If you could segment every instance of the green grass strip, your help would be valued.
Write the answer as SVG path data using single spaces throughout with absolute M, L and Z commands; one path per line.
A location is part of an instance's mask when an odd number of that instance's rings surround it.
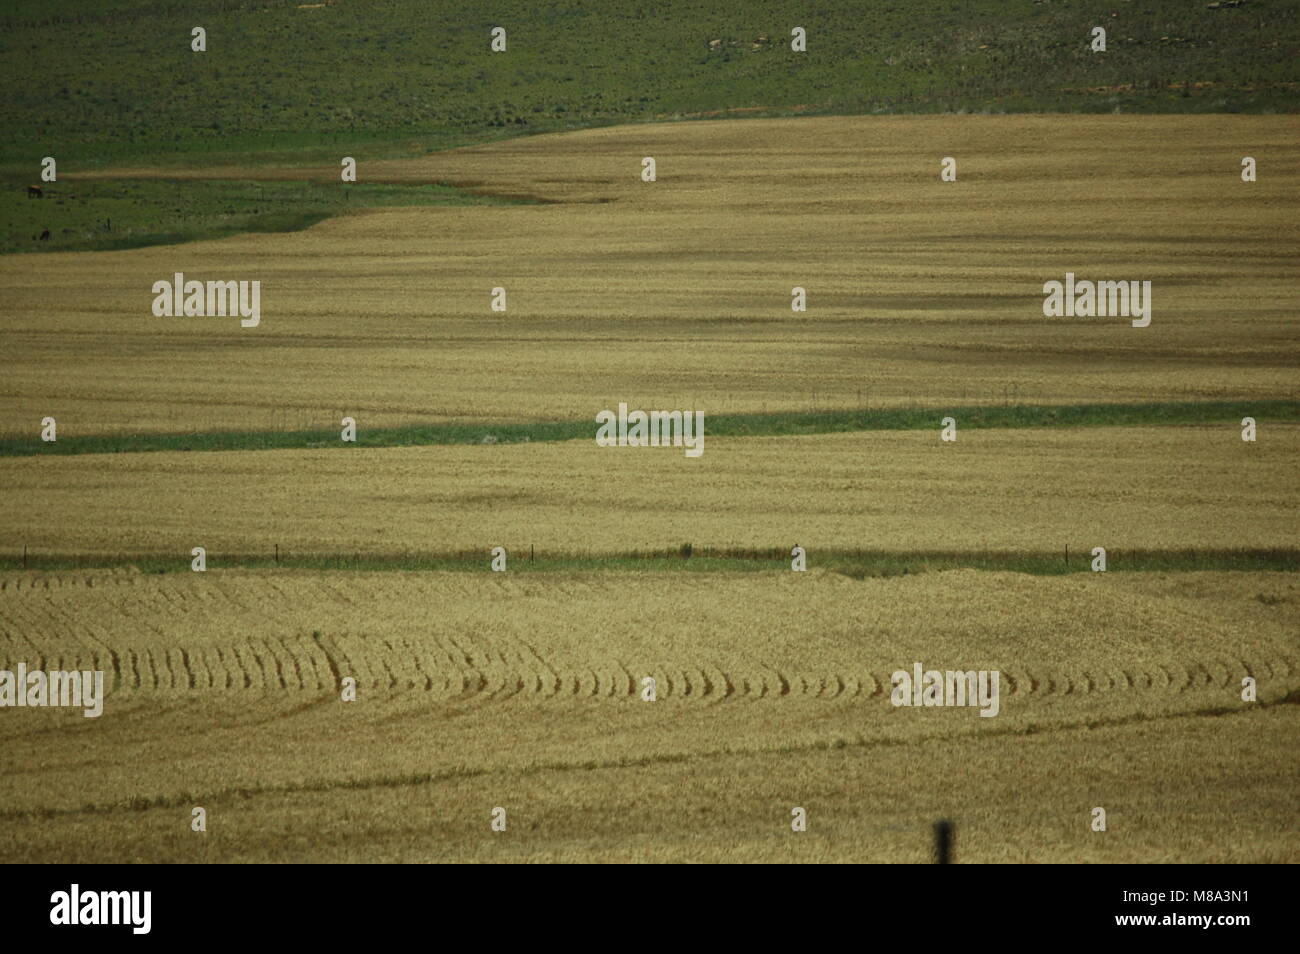
M 883 430 L 938 430 L 943 416 L 955 416 L 959 429 L 1068 427 L 1159 426 L 1239 422 L 1244 416 L 1254 417 L 1259 424 L 1300 420 L 1300 401 L 1282 400 L 1109 404 L 916 407 L 806 411 L 705 416 L 706 437 L 759 437 Z M 342 443 L 339 430 L 267 430 L 179 434 L 167 433 L 124 435 L 66 435 L 51 443 L 42 442 L 35 426 L 31 437 L 0 437 L 0 457 L 69 454 L 135 453 L 161 451 L 214 451 L 492 444 L 595 440 L 594 410 L 590 420 L 513 423 L 445 423 L 369 429 L 361 420 L 355 443 Z
M 46 186 L 46 197 L 28 201 L 25 191 L 14 183 L 0 197 L 0 254 L 72 251 L 110 251 L 224 238 L 247 233 L 300 231 L 330 217 L 389 207 L 533 204 L 532 200 L 477 194 L 442 183 L 366 183 L 127 178 L 119 179 L 71 179 Z M 37 238 L 45 228 L 51 233 L 48 241 Z
M 969 569 L 1045 575 L 1091 572 L 1092 557 L 1089 551 L 897 551 L 811 547 L 806 557 L 809 570 L 830 570 L 857 579 L 900 576 L 954 569 Z M 790 548 L 714 548 L 683 545 L 676 549 L 608 553 L 537 552 L 530 547 L 508 547 L 507 573 L 530 573 L 626 571 L 683 572 L 790 572 Z M 234 554 L 210 549 L 206 555 L 208 572 L 231 570 L 386 571 L 445 571 L 491 573 L 489 547 L 477 550 L 436 553 L 297 553 L 286 547 Z M 1300 572 L 1300 548 L 1144 549 L 1107 548 L 1107 572 L 1258 571 Z M 192 572 L 189 552 L 78 555 L 8 550 L 0 554 L 0 571 L 53 573 L 125 567 L 154 574 Z

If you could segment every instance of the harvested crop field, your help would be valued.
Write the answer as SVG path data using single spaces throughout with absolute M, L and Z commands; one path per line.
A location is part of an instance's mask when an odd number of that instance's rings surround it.
M 278 861 L 619 860 L 926 861 L 933 817 L 957 820 L 964 861 L 1297 861 L 1300 847 L 1293 821 L 1296 762 L 1278 757 L 1298 729 L 1300 588 L 1293 573 L 1090 574 L 1066 579 L 960 571 L 886 580 L 853 580 L 831 573 L 741 575 L 553 574 L 543 579 L 457 573 L 230 572 L 157 576 L 120 570 L 0 575 L 0 667 L 103 668 L 107 679 L 104 719 L 61 710 L 16 709 L 0 725 L 9 764 L 0 786 L 0 848 L 9 860 Z M 935 668 L 1001 669 L 1003 683 L 997 719 L 969 709 L 891 706 L 890 673 L 919 663 Z M 808 809 L 809 831 L 796 837 L 788 825 L 792 806 Z M 508 831 L 491 833 L 487 820 L 495 806 L 508 809 Z M 357 679 L 357 701 L 340 702 L 337 684 L 348 674 Z M 188 829 L 194 805 L 209 812 L 205 838 Z M 1090 810 L 1107 807 L 1108 831 L 1090 831 Z M 1241 679 L 1258 679 L 1258 702 L 1241 702 Z M 640 697 L 644 676 L 657 680 L 657 700 Z

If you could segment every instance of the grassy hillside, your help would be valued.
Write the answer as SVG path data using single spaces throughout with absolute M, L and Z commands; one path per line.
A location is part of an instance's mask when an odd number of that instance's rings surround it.
M 6 93 L 0 114 L 6 133 L 0 161 L 32 171 L 42 155 L 61 157 L 69 170 L 123 158 L 302 153 L 333 157 L 343 147 L 396 154 L 516 133 L 738 109 L 809 110 L 835 112 L 1052 111 L 1254 112 L 1294 111 L 1300 22 L 1294 0 L 1254 0 L 1237 6 L 1173 0 L 1135 0 L 1110 4 L 992 0 L 857 3 L 837 0 L 797 9 L 776 1 L 647 4 L 618 0 L 598 4 L 399 0 L 359 2 L 97 0 L 53 8 L 44 0 L 15 0 L 0 19 L 0 45 Z M 808 53 L 792 53 L 789 34 L 796 25 L 808 30 Z M 1099 24 L 1108 30 L 1107 52 L 1089 50 L 1090 31 Z M 507 29 L 507 52 L 490 52 L 490 30 L 499 25 Z M 207 30 L 207 52 L 192 52 L 189 32 L 197 25 Z

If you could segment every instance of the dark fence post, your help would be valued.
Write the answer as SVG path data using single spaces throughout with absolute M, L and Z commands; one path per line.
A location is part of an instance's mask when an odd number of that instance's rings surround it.
M 951 863 L 954 838 L 953 825 L 949 820 L 941 820 L 934 824 L 936 863 L 943 864 Z

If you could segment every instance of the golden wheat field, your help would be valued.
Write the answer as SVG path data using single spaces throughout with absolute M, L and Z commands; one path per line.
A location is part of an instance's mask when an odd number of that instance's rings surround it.
M 1291 185 L 1300 169 L 1294 116 L 807 117 L 637 125 L 527 138 L 404 161 L 359 163 L 361 181 L 459 183 L 487 192 L 545 199 L 537 205 L 392 209 L 332 219 L 305 231 L 119 252 L 10 256 L 0 261 L 6 365 L 0 431 L 27 434 L 48 414 L 69 434 L 334 427 L 345 412 L 370 426 L 453 419 L 584 419 L 618 399 L 719 413 L 861 405 L 1170 400 L 1296 396 L 1300 346 L 1294 328 L 1300 201 Z M 1044 319 L 1042 285 L 1066 274 L 1153 281 L 1151 326 L 1137 330 L 1121 319 Z M 178 272 L 202 280 L 261 280 L 262 324 L 241 330 L 237 319 L 153 317 L 151 285 Z M 211 177 L 301 177 L 301 169 L 205 169 Z M 1246 185 L 1237 174 L 1244 154 L 1258 159 L 1260 180 Z M 943 156 L 958 158 L 958 181 L 939 181 Z M 488 310 L 493 287 L 507 289 L 507 313 Z M 791 312 L 792 287 L 808 290 L 808 312 Z M 641 158 L 657 159 L 657 182 L 640 181 Z
M 62 710 L 15 709 L 0 724 L 9 770 L 0 777 L 0 849 L 9 860 L 274 861 L 621 860 L 926 861 L 933 817 L 957 820 L 963 861 L 1297 861 L 1300 839 L 1293 822 L 1297 765 L 1288 752 L 1298 726 L 1300 586 L 1292 574 L 1141 574 L 1050 578 L 966 570 L 861 582 L 830 573 L 740 575 L 561 574 L 535 579 L 458 573 L 217 572 L 155 576 L 121 570 L 0 575 L 0 663 L 105 669 L 109 689 L 101 719 Z M 1000 714 L 982 719 L 974 708 L 896 708 L 889 703 L 891 672 L 913 666 L 1001 669 Z M 793 806 L 807 809 L 809 830 L 797 836 L 788 828 Z M 357 678 L 357 701 L 341 702 L 336 685 L 347 675 Z M 189 831 L 192 807 L 208 810 L 207 834 Z M 1259 701 L 1241 702 L 1240 680 L 1258 679 Z M 1107 807 L 1108 831 L 1090 831 L 1090 810 Z M 489 813 L 505 807 L 508 830 L 490 832 Z M 646 675 L 659 684 L 655 702 L 638 694 Z
M 285 555 L 437 553 L 481 549 L 485 568 L 493 545 L 515 553 L 612 553 L 677 547 L 684 541 L 715 547 L 807 547 L 815 565 L 817 548 L 873 548 L 909 551 L 946 548 L 1084 552 L 1093 548 L 1292 547 L 1300 533 L 1295 487 L 1300 425 L 1266 424 L 1259 442 L 1242 442 L 1237 425 L 1060 429 L 973 429 L 944 444 L 935 431 L 885 431 L 793 437 L 706 438 L 704 456 L 688 460 L 678 448 L 609 449 L 588 441 L 504 445 L 122 454 L 0 458 L 0 476 L 12 509 L 0 532 L 0 551 L 56 554 L 174 554 L 179 568 L 188 564 L 191 547 L 205 546 L 218 567 L 221 555 L 268 555 L 278 545 Z
M 299 231 L 128 251 L 0 256 L 5 377 L 0 380 L 0 436 L 37 434 L 42 417 L 56 416 L 59 436 L 339 427 L 345 414 L 367 428 L 443 422 L 587 421 L 615 406 L 700 409 L 709 414 L 920 404 L 934 410 L 934 428 L 784 436 L 706 436 L 705 451 L 597 447 L 593 439 L 379 448 L 314 441 L 301 449 L 0 455 L 0 669 L 103 670 L 108 693 L 99 719 L 66 708 L 5 708 L 0 724 L 0 860 L 73 862 L 930 861 L 932 822 L 955 821 L 960 862 L 1299 862 L 1300 576 L 1291 571 L 1131 571 L 1126 550 L 1217 552 L 1255 548 L 1295 554 L 1300 425 L 1260 413 L 1258 440 L 1243 440 L 1241 423 L 977 428 L 962 413 L 971 404 L 1297 399 L 1299 392 L 1295 116 L 848 117 L 669 123 L 530 137 L 400 161 L 358 163 L 362 182 L 448 183 L 533 204 L 363 210 Z M 967 569 L 860 578 L 832 571 L 831 552 L 1085 554 L 1098 545 L 1112 552 L 1110 571 L 1046 575 Z M 194 279 L 262 281 L 261 325 L 243 330 L 237 318 L 155 318 L 151 286 L 179 271 Z M 1153 282 L 1152 321 L 1044 318 L 1042 284 L 1065 276 Z M 891 675 L 914 667 L 999 674 L 998 710 L 894 705 Z M 807 548 L 808 571 L 672 572 L 614 558 L 686 545 L 760 552 Z M 497 545 L 514 561 L 577 554 L 607 568 L 490 572 Z M 309 570 L 287 564 L 330 555 L 386 558 L 393 570 Z M 187 172 L 214 178 L 338 177 L 337 171 L 255 167 Z M 410 569 L 422 555 L 479 553 L 458 572 Z M 939 181 L 941 157 L 957 156 L 958 181 Z M 1259 182 L 1240 181 L 1244 155 L 1258 159 Z M 808 289 L 808 311 L 791 312 L 792 287 Z M 958 440 L 939 439 L 944 414 L 957 418 Z M 192 547 L 206 548 L 206 572 L 189 572 Z M 505 314 L 488 309 L 496 286 L 509 294 Z M 638 177 L 645 156 L 657 159 L 657 182 Z M 807 832 L 791 830 L 792 808 L 807 810 Z M 207 832 L 190 830 L 195 807 L 207 810 Z

